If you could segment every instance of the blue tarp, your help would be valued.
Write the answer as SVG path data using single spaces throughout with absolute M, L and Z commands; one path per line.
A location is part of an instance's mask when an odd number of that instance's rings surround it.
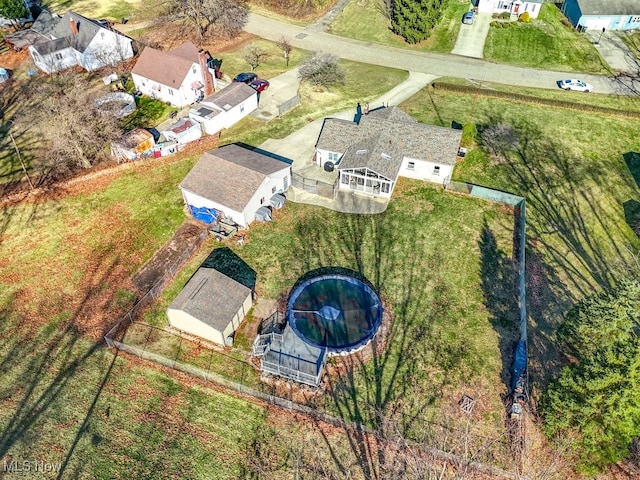
M 517 345 L 514 356 L 514 360 L 512 368 L 512 377 L 511 384 L 512 390 L 515 390 L 521 377 L 523 376 L 526 370 L 527 364 L 527 354 L 526 341 L 520 340 Z
M 189 205 L 190 212 L 195 219 L 203 222 L 209 225 L 215 223 L 219 217 L 219 213 L 216 209 L 203 207 L 196 207 Z

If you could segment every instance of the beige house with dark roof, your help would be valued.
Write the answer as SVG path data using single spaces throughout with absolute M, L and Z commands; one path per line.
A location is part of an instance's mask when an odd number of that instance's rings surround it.
M 234 82 L 210 96 L 206 97 L 189 111 L 189 117 L 194 120 L 202 124 L 203 129 L 206 134 L 212 135 L 232 126 L 240 120 L 256 110 L 258 106 L 257 91 L 246 84 L 241 82 Z
M 359 123 L 331 118 L 325 120 L 316 145 L 315 163 L 326 169 L 336 168 L 338 172 L 338 190 L 351 191 L 384 197 L 391 197 L 398 176 L 418 179 L 438 183 L 443 183 L 450 179 L 460 146 L 461 134 L 460 130 L 424 124 L 418 122 L 397 107 L 390 107 L 372 111 L 367 115 L 362 116 Z
M 208 54 L 198 49 L 192 42 L 188 42 L 166 52 L 149 47 L 143 50 L 131 73 L 135 87 L 143 94 L 180 108 L 194 103 L 215 91 L 216 85 L 215 73 L 213 69 L 208 67 Z
M 169 322 L 171 326 L 186 333 L 197 336 L 220 345 L 231 345 L 233 334 L 251 308 L 253 303 L 252 297 L 253 293 L 251 289 L 213 268 L 200 267 L 187 283 L 183 289 L 169 306 L 167 312 Z
M 180 187 L 185 203 L 190 207 L 216 209 L 239 225 L 244 227 L 254 221 L 257 210 L 262 206 L 270 206 L 271 198 L 276 194 L 286 192 L 291 183 L 291 168 L 290 163 L 232 144 L 205 153 L 182 181 Z

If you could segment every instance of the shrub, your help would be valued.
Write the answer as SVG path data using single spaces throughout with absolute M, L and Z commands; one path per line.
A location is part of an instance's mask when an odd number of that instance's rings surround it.
M 509 20 L 510 18 L 510 13 L 508 12 L 502 12 L 504 13 L 500 13 L 497 18 L 501 19 L 502 20 Z
M 308 80 L 311 84 L 326 87 L 338 83 L 344 83 L 345 79 L 345 71 L 337 64 L 337 57 L 333 55 L 325 53 L 318 53 L 306 62 L 299 70 L 299 75 L 302 80 Z
M 490 27 L 494 27 L 494 28 L 498 27 L 498 23 L 500 22 L 493 21 L 490 23 Z
M 525 12 L 519 16 L 518 21 L 524 23 L 528 23 L 531 21 L 530 14 L 527 12 Z

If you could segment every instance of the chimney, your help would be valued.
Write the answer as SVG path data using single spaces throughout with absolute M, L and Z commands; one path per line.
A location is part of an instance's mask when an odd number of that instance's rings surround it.
M 73 35 L 77 35 L 78 33 L 78 26 L 76 22 L 71 17 L 70 22 L 71 31 Z
M 206 97 L 214 93 L 214 81 L 212 75 L 209 71 L 208 66 L 208 57 L 207 53 L 202 50 L 198 52 L 199 63 L 201 70 L 202 82 L 204 86 L 204 96 Z

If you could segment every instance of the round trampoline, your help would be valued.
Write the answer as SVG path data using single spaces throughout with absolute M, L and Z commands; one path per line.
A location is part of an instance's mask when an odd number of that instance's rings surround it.
M 380 299 L 373 289 L 364 282 L 349 275 L 337 274 L 324 274 L 305 280 L 295 287 L 288 299 L 286 318 L 295 333 L 303 340 L 312 345 L 326 349 L 331 353 L 349 353 L 364 347 L 374 336 L 381 323 L 383 310 Z

